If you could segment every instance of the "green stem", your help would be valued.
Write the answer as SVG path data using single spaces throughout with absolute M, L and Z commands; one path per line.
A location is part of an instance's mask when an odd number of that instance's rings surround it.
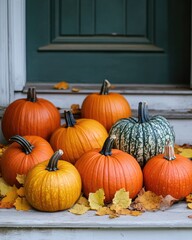
M 35 87 L 30 87 L 28 88 L 27 97 L 27 101 L 36 102 L 37 100 L 36 91 Z
M 66 124 L 66 129 L 68 127 L 72 127 L 76 124 L 76 120 L 75 120 L 73 115 L 71 111 L 64 111 L 64 116 Z
M 63 151 L 59 149 L 59 150 L 54 153 L 50 159 L 48 164 L 46 168 L 46 170 L 50 171 L 54 171 L 58 170 L 57 164 L 58 166 L 58 161 L 63 154 Z
M 14 135 L 16 136 L 12 136 L 9 140 L 11 142 L 16 142 L 21 145 L 21 148 L 22 146 L 24 152 L 26 153 L 24 154 L 30 154 L 32 151 L 34 147 L 34 146 L 29 143 L 26 139 L 18 135 Z
M 105 79 L 103 82 L 100 92 L 100 95 L 107 95 L 109 93 L 109 89 L 111 86 L 110 82 L 109 81 Z
M 107 156 L 111 156 L 112 154 L 112 149 L 114 141 L 116 138 L 116 136 L 114 135 L 112 135 L 108 137 L 105 141 L 101 151 L 100 150 L 100 154 Z
M 146 102 L 139 102 L 138 111 L 138 122 L 141 123 L 148 122 L 150 119 L 148 111 L 148 106 Z

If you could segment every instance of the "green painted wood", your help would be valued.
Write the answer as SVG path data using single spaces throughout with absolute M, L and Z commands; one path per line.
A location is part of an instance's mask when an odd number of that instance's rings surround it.
M 27 0 L 27 76 L 28 82 L 55 82 L 63 80 L 73 83 L 101 83 L 106 77 L 113 83 L 133 83 L 138 84 L 142 83 L 151 84 L 189 84 L 190 78 L 190 0 L 106 0 L 46 0 L 42 1 L 36 0 Z

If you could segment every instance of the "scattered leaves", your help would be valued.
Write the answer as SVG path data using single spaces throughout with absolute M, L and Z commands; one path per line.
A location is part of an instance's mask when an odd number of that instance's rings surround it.
M 192 159 L 192 145 L 188 144 L 178 145 L 176 144 L 174 147 L 175 153 L 178 154 L 179 154 L 185 157 Z
M 120 190 L 116 192 L 114 197 L 112 201 L 113 204 L 125 209 L 129 207 L 131 203 L 132 200 L 129 197 L 129 192 L 125 191 L 125 189 L 120 189 Z
M 71 110 L 72 114 L 80 114 L 81 112 L 79 104 L 72 104 L 71 106 Z
M 22 185 L 24 185 L 26 177 L 26 175 L 22 174 L 24 175 L 17 174 L 16 178 L 18 182 Z
M 12 190 L 12 186 L 8 185 L 4 180 L 3 178 L 0 178 L 0 194 L 1 196 L 5 196 L 8 192 Z
M 17 198 L 13 205 L 15 206 L 16 210 L 20 211 L 19 210 L 27 211 L 31 209 L 31 207 L 27 201 L 25 197 L 17 197 Z
M 186 202 L 188 203 L 192 203 L 192 193 L 191 193 L 187 196 L 186 197 Z
M 93 210 L 97 210 L 101 207 L 104 206 L 104 201 L 105 197 L 104 190 L 102 189 L 97 190 L 95 193 L 90 193 L 88 199 L 90 207 Z
M 69 208 L 69 212 L 70 212 L 77 215 L 81 215 L 87 212 L 90 208 L 91 207 L 88 207 L 82 204 L 76 203 L 70 210 Z
M 72 92 L 79 92 L 81 90 L 78 88 L 72 88 Z
M 54 85 L 54 88 L 60 90 L 62 89 L 65 90 L 69 88 L 69 84 L 67 82 L 63 81 L 61 82 L 60 82 Z

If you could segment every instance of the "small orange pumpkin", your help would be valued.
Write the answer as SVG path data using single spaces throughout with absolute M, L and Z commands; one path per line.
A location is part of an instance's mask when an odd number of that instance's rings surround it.
M 89 150 L 94 148 L 98 148 L 102 146 L 108 134 L 104 126 L 97 121 L 92 119 L 79 119 L 75 120 L 73 114 L 69 110 L 64 112 L 65 123 L 59 128 L 54 131 L 50 139 L 50 143 L 54 151 L 58 149 L 62 149 L 64 153 L 61 158 L 74 164 L 79 157 L 85 152 Z
M 105 202 L 107 203 L 111 202 L 116 192 L 122 188 L 129 192 L 130 198 L 134 198 L 142 188 L 143 181 L 143 177 L 141 168 L 136 159 L 129 154 L 122 151 L 118 149 L 112 149 L 113 142 L 114 140 L 114 136 L 109 136 L 106 140 L 102 148 L 96 149 L 91 150 L 83 154 L 77 161 L 75 165 L 79 172 L 81 176 L 82 182 L 82 190 L 86 197 L 92 192 L 96 192 L 98 189 L 103 188 L 105 193 Z
M 51 134 L 56 128 L 60 126 L 60 114 L 57 108 L 49 101 L 45 99 L 41 98 L 37 98 L 36 91 L 34 87 L 28 89 L 27 99 L 18 99 L 12 102 L 6 109 L 3 115 L 2 122 L 2 126 L 1 124 L 3 134 L 7 142 L 11 136 L 18 135 L 22 136 L 29 135 L 35 135 L 40 136 L 49 141 Z
M 11 186 L 15 184 L 15 185 L 19 186 L 19 184 L 16 178 L 18 173 L 19 174 L 23 175 L 22 174 L 26 175 L 29 170 L 35 165 L 39 163 L 48 159 L 54 153 L 52 148 L 50 144 L 44 139 L 38 136 L 26 136 L 22 137 L 22 136 L 17 135 L 10 138 L 11 143 L 12 142 L 2 155 L 1 162 L 1 171 L 3 179 Z
M 192 161 L 185 157 L 178 154 L 174 154 L 174 149 L 172 145 L 166 145 L 164 154 L 159 154 L 151 158 L 146 164 L 143 170 L 144 181 L 144 185 L 146 189 L 151 191 L 157 194 L 157 195 L 161 195 L 165 197 L 166 195 L 170 195 L 175 198 L 180 199 L 185 197 L 192 192 Z
M 118 93 L 113 92 L 109 93 L 109 89 L 111 85 L 109 81 L 108 80 L 104 80 L 100 93 L 93 93 L 87 96 L 84 100 L 81 107 L 81 116 L 84 118 L 89 118 L 94 119 L 98 121 L 109 131 L 113 124 L 118 120 L 122 118 L 127 118 L 131 116 L 131 110 L 130 106 L 128 102 L 124 96 Z

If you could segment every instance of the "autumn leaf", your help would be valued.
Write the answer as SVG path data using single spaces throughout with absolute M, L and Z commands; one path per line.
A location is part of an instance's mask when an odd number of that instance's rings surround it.
M 6 196 L 1 200 L 1 202 L 5 202 L 14 204 L 14 203 L 18 196 L 17 191 L 18 190 L 15 185 L 14 185 L 11 191 L 7 192 Z
M 16 210 L 20 211 L 19 210 L 27 211 L 31 209 L 31 207 L 29 203 L 27 201 L 25 197 L 17 197 L 13 205 L 15 206 Z
M 145 191 L 141 193 L 143 194 L 139 194 L 137 198 L 135 200 L 132 206 L 133 206 L 134 209 L 142 211 L 156 211 L 160 209 L 160 205 L 162 201 L 162 196 L 159 196 L 154 193 L 150 191 Z
M 175 145 L 174 148 L 176 154 L 179 154 L 183 156 L 188 158 L 192 158 L 192 145 L 188 144 L 185 144 L 181 145 Z
M 118 205 L 120 208 L 124 208 L 125 209 L 129 207 L 131 203 L 132 199 L 129 198 L 129 192 L 128 192 L 124 189 L 123 188 L 117 191 L 116 192 L 114 197 L 112 201 L 112 202 L 114 205 Z
M 91 207 L 89 205 L 88 199 L 82 196 L 78 199 L 77 203 L 83 205 L 87 207 Z
M 4 196 L 9 192 L 11 191 L 13 187 L 9 185 L 5 182 L 3 178 L 0 178 L 0 195 Z
M 82 204 L 76 203 L 73 207 L 69 209 L 69 213 L 70 212 L 77 215 L 81 215 L 87 212 L 90 208 L 91 207 L 88 207 Z
M 8 202 L 4 202 L 0 201 L 0 209 L 9 209 L 14 207 L 13 203 Z
M 168 195 L 163 198 L 162 199 L 160 205 L 160 210 L 165 210 L 169 208 L 175 203 L 179 201 L 179 199 L 177 199 L 171 196 L 172 195 Z
M 103 189 L 100 189 L 98 190 L 94 193 L 89 193 L 88 201 L 89 201 L 90 208 L 93 210 L 97 210 L 101 207 L 105 205 L 104 204 L 105 194 Z
M 16 178 L 18 182 L 22 185 L 24 185 L 26 177 L 26 175 L 22 174 L 23 175 L 17 174 Z
M 63 81 L 61 82 L 60 82 L 54 85 L 54 88 L 60 90 L 60 89 L 64 89 L 65 90 L 69 88 L 69 84 L 67 82 Z
M 17 192 L 18 196 L 23 197 L 25 196 L 24 187 L 20 187 L 21 188 L 17 189 Z
M 188 203 L 192 203 L 192 193 L 190 193 L 190 194 L 186 196 L 186 202 Z
M 187 206 L 189 209 L 192 209 L 192 203 L 188 203 Z
M 119 217 L 119 213 L 118 215 L 115 211 L 111 210 L 109 207 L 103 206 L 105 207 L 101 207 L 97 210 L 96 215 L 99 216 L 109 215 L 109 218 L 114 218 Z
M 81 90 L 78 88 L 72 88 L 72 92 L 79 92 Z

